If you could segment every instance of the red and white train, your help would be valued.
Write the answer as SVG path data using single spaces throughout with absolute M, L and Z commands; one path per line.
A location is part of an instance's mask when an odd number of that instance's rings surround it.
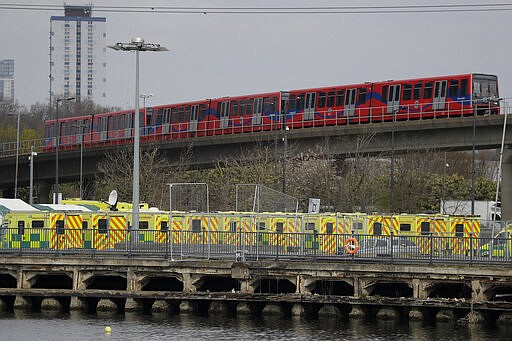
M 202 100 L 144 108 L 140 109 L 140 136 L 141 142 L 238 133 L 249 133 L 283 128 L 298 129 L 323 126 L 359 124 L 397 120 L 411 120 L 467 116 L 475 114 L 499 114 L 498 76 L 474 73 L 448 76 L 386 81 L 295 90 Z M 56 134 L 60 136 L 59 148 L 66 149 L 78 148 L 82 142 L 84 148 L 132 143 L 133 137 L 134 109 L 59 119 L 59 132 L 55 132 L 56 120 L 45 120 L 45 132 L 44 151 L 55 149 Z

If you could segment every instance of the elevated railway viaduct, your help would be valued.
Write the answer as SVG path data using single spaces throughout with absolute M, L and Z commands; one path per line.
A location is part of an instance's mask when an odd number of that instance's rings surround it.
M 277 138 L 280 142 L 285 137 L 296 153 L 304 152 L 320 146 L 322 150 L 331 155 L 353 155 L 357 152 L 375 154 L 390 154 L 391 150 L 398 153 L 414 150 L 457 151 L 477 149 L 500 149 L 502 142 L 502 136 L 505 116 L 501 115 L 485 116 L 393 122 L 345 125 L 273 131 L 200 137 L 141 144 L 142 148 L 149 149 L 157 145 L 160 150 L 164 152 L 172 164 L 183 162 L 181 155 L 186 149 L 191 151 L 190 157 L 185 160 L 190 166 L 201 167 L 211 167 L 223 158 L 236 158 L 241 155 L 250 155 L 251 151 L 259 148 L 263 145 L 273 146 Z M 40 153 L 34 160 L 35 180 L 39 202 L 48 202 L 50 189 L 55 179 L 55 153 Z M 503 160 L 501 195 L 503 219 L 512 219 L 512 134 L 507 134 L 504 141 L 505 146 Z M 77 181 L 80 174 L 80 149 L 73 150 L 60 150 L 59 155 L 59 182 Z M 132 149 L 131 145 L 118 145 L 83 151 L 83 175 L 85 179 L 93 179 L 98 172 L 97 164 L 109 153 L 125 148 Z M 13 192 L 15 173 L 15 156 L 0 159 L 0 187 L 6 193 Z M 23 155 L 19 158 L 18 186 L 29 186 L 29 159 Z M 360 144 L 361 137 L 366 137 L 367 143 Z M 507 131 L 512 124 L 507 122 Z M 280 154 L 284 147 L 280 144 Z

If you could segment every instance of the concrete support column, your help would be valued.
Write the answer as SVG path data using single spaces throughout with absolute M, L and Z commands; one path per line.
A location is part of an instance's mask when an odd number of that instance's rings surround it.
M 503 153 L 502 175 L 501 190 L 501 204 L 502 220 L 512 220 L 512 146 L 505 146 Z
M 50 189 L 52 182 L 45 181 L 41 180 L 42 181 L 37 181 L 36 186 L 36 191 L 38 199 L 36 202 L 41 203 L 51 203 L 52 199 L 50 195 Z
M 250 294 L 254 293 L 254 287 L 251 285 L 253 282 L 249 280 L 241 280 L 240 283 L 241 284 L 240 288 L 240 292 L 242 293 L 246 293 Z
M 184 273 L 182 274 L 183 278 L 183 291 L 186 292 L 194 292 L 196 291 L 196 287 L 194 286 L 192 277 L 190 273 Z
M 131 298 L 127 298 L 125 302 L 125 306 L 124 308 L 125 312 L 142 312 L 143 310 L 143 305 L 136 301 L 135 299 Z
M 130 291 L 140 291 L 142 290 L 139 280 L 138 282 L 138 277 L 133 271 L 129 270 L 127 272 L 127 290 Z
M 424 289 L 424 286 L 421 280 L 416 278 L 413 278 L 412 280 L 413 298 L 420 299 L 426 299 L 428 294 L 427 293 Z
M 480 281 L 476 280 L 472 280 L 471 282 L 472 292 L 472 298 L 473 302 L 481 302 L 486 301 L 485 295 L 484 294 L 484 290 L 482 286 Z

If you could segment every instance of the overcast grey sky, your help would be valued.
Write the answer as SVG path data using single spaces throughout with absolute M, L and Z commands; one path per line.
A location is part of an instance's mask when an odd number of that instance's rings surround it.
M 211 14 L 118 13 L 97 11 L 93 10 L 93 16 L 107 17 L 107 44 L 130 41 L 132 37 L 141 36 L 148 42 L 158 43 L 169 48 L 170 52 L 141 54 L 140 92 L 155 94 L 149 104 L 175 103 L 190 100 L 273 91 L 372 81 L 475 72 L 497 74 L 500 80 L 501 97 L 512 97 L 511 41 L 512 15 L 511 10 L 444 13 L 358 14 Z M 49 48 L 49 21 L 51 15 L 63 15 L 63 9 L 55 11 L 36 11 L 0 9 L 0 59 L 15 58 L 15 73 L 16 99 L 26 106 L 48 100 Z M 141 6 L 175 5 L 204 7 L 227 6 L 272 6 L 276 7 L 321 6 L 419 5 L 446 4 L 446 1 L 329 1 L 271 0 L 205 1 L 201 0 L 175 1 L 154 0 L 150 1 L 116 0 L 95 1 L 92 5 Z M 135 59 L 134 53 L 123 53 L 107 49 L 107 100 L 106 104 L 129 108 L 134 107 Z M 487 0 L 455 0 L 449 4 L 476 4 L 495 3 Z M 86 1 L 68 0 L 67 5 L 85 5 Z M 19 0 L 18 4 L 40 4 L 35 0 Z M 62 1 L 47 0 L 43 3 L 62 5 Z

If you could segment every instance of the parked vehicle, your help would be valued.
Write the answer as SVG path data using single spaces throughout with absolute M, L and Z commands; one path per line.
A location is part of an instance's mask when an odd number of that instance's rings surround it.
M 410 238 L 399 236 L 395 237 L 381 238 L 369 238 L 360 243 L 358 255 L 362 257 L 400 257 L 421 255 L 420 249 Z

